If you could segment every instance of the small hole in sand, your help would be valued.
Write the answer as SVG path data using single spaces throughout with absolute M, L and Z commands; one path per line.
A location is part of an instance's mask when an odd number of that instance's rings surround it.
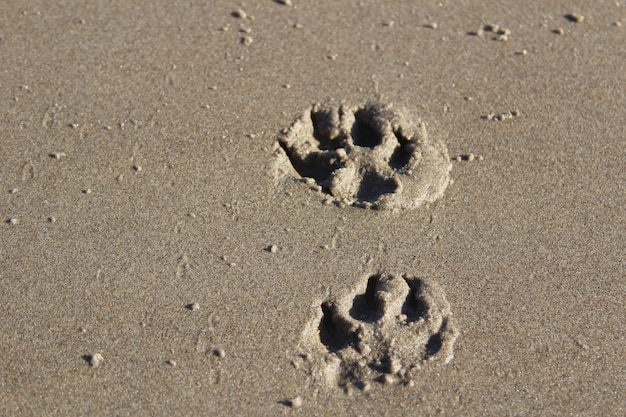
M 362 109 L 355 113 L 355 118 L 356 120 L 352 128 L 351 136 L 353 137 L 354 145 L 369 148 L 373 148 L 379 145 L 383 142 L 383 134 L 373 125 L 373 121 L 371 119 L 371 112 L 366 109 Z

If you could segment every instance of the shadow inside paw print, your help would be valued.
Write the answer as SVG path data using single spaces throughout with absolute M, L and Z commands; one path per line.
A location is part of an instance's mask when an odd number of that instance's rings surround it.
M 339 300 L 330 299 L 323 302 L 317 328 L 318 343 L 323 346 L 324 358 L 319 362 L 320 371 L 326 383 L 332 386 L 366 388 L 370 381 L 411 384 L 424 362 L 438 360 L 446 364 L 453 358 L 452 347 L 458 335 L 445 295 L 438 285 L 430 280 L 419 278 L 380 273 L 371 276 L 349 295 Z M 313 332 L 309 332 L 308 339 L 314 339 Z
M 448 184 L 451 165 L 446 146 L 441 142 L 430 139 L 422 122 L 415 123 L 390 106 L 377 103 L 354 108 L 316 104 L 280 135 L 276 151 L 277 177 L 289 175 L 305 179 L 311 185 L 339 203 L 382 209 L 413 208 L 441 197 Z

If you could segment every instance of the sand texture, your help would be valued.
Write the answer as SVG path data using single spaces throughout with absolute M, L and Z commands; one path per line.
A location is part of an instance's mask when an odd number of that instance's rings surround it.
M 305 416 L 527 415 L 626 416 L 626 5 L 624 1 L 303 1 L 214 1 L 84 2 L 0 1 L 0 416 L 300 415 Z

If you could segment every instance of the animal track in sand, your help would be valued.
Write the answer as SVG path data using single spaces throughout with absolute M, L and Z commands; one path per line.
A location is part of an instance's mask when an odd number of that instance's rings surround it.
M 348 390 L 354 387 L 364 390 L 369 389 L 371 380 L 388 384 L 398 383 L 413 385 L 421 366 L 426 362 L 438 361 L 447 365 L 453 358 L 453 345 L 459 332 L 452 318 L 449 304 L 442 289 L 432 280 L 421 278 L 380 273 L 371 276 L 347 295 L 339 299 L 331 297 L 324 301 L 303 333 L 303 343 L 308 353 L 304 355 L 312 360 L 311 376 L 329 386 L 338 386 Z
M 398 209 L 413 208 L 440 198 L 450 181 L 451 162 L 445 144 L 429 137 L 424 123 L 411 121 L 403 112 L 383 104 L 377 103 L 358 107 L 336 106 L 317 104 L 310 108 L 278 137 L 275 172 L 277 177 L 291 176 L 302 178 L 315 189 L 325 193 L 337 203 L 382 209 Z

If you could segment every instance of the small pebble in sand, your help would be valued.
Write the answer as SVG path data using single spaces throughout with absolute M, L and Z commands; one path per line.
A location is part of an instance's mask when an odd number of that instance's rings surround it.
M 495 24 L 486 24 L 475 33 L 478 37 L 483 37 L 485 32 L 491 32 L 497 35 L 491 39 L 499 41 L 506 42 L 511 34 L 511 30 L 504 28 L 499 25 Z
M 92 192 L 93 191 L 89 188 L 85 189 L 81 191 L 83 194 L 91 194 Z
M 490 113 L 484 116 L 481 116 L 481 118 L 488 120 L 502 121 L 511 119 L 520 115 L 520 111 L 516 109 L 516 110 L 506 112 L 498 114 Z
M 496 33 L 500 31 L 500 26 L 496 24 L 486 24 L 483 29 L 490 32 Z
M 100 366 L 103 361 L 104 361 L 104 357 L 99 353 L 94 353 L 96 354 L 91 355 L 89 359 L 89 362 L 92 367 L 96 367 Z
M 7 223 L 11 225 L 15 225 L 19 223 L 18 219 L 16 218 L 11 218 L 7 220 Z
M 49 156 L 57 160 L 59 160 L 64 157 L 66 156 L 66 154 L 62 152 L 55 152 L 50 154 L 49 155 Z
M 139 165 L 135 165 L 137 164 L 133 165 L 133 170 L 137 171 L 135 172 L 140 172 L 142 171 L 142 167 Z
M 174 360 L 170 359 L 166 361 L 167 364 L 173 367 L 176 367 L 177 365 L 177 364 Z
M 476 155 L 472 153 L 467 153 L 469 154 L 463 154 L 455 156 L 457 157 L 452 157 L 451 159 L 458 162 L 465 161 L 483 160 L 483 158 L 481 155 L 477 156 Z
M 194 303 L 189 304 L 188 303 L 187 308 L 192 311 L 196 311 L 200 309 L 200 305 L 199 304 L 194 302 Z
M 553 33 L 557 34 L 562 36 L 563 34 L 564 36 L 565 32 L 563 28 L 558 28 L 554 30 Z
M 226 355 L 225 351 L 222 349 L 215 349 L 213 352 L 214 355 L 220 358 L 224 358 Z
M 11 188 L 9 191 L 10 194 L 14 194 L 18 192 L 20 190 L 17 188 Z
M 300 396 L 296 396 L 296 397 L 286 400 L 285 402 L 289 407 L 294 408 L 299 408 L 303 405 L 303 401 L 301 397 Z
M 271 245 L 267 247 L 266 250 L 271 253 L 275 253 L 278 252 L 278 247 L 275 245 Z
M 52 224 L 56 223 L 56 218 L 52 216 L 50 217 L 48 217 L 48 222 L 52 223 Z
M 243 10 L 242 9 L 238 9 L 233 12 L 232 11 L 232 16 L 238 18 L 242 19 L 246 19 L 248 17 L 247 13 Z
M 248 46 L 252 44 L 253 42 L 253 38 L 249 36 L 245 36 L 247 37 L 242 37 L 240 40 L 240 42 L 244 45 Z
M 427 27 L 432 29 L 436 29 L 438 28 L 438 24 L 435 22 L 431 22 L 433 23 L 430 23 L 426 25 Z
M 282 5 L 289 6 L 289 7 L 293 6 L 292 0 L 276 0 L 277 3 Z
M 567 19 L 573 22 L 578 23 L 582 22 L 584 20 L 584 16 L 580 14 L 576 13 L 569 13 L 571 14 L 567 14 L 566 17 Z

